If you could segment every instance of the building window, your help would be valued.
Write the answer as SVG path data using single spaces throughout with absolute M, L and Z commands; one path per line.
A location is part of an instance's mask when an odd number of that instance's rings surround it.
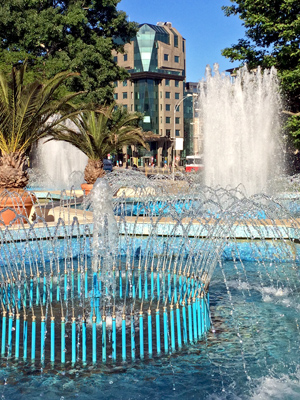
M 183 39 L 182 44 L 182 51 L 185 52 L 185 42 Z
M 178 47 L 178 35 L 175 35 L 174 33 L 174 47 Z
M 166 123 L 170 123 L 170 117 L 166 117 Z
M 114 62 L 118 63 L 116 62 L 118 62 L 118 57 L 116 56 L 114 56 Z
M 176 111 L 179 112 L 180 112 L 180 108 L 179 104 L 176 108 Z
M 127 108 L 127 105 L 123 105 L 123 109 L 126 110 L 127 110 L 128 106 Z
M 131 92 L 131 99 L 133 99 L 133 92 Z
M 180 117 L 176 117 L 175 120 L 175 122 L 176 124 L 180 124 Z
M 160 91 L 160 98 L 162 98 L 162 91 Z
M 127 92 L 123 92 L 123 99 L 127 99 Z
M 168 54 L 164 54 L 164 61 L 168 61 L 169 59 L 169 55 Z
M 118 81 L 114 81 L 114 87 L 118 87 Z
M 179 81 L 177 80 L 175 80 L 175 87 L 179 87 Z
M 170 80 L 169 79 L 165 79 L 165 86 L 170 86 Z
M 166 136 L 169 137 L 170 137 L 171 133 L 171 130 L 170 129 L 166 129 Z
M 127 80 L 124 80 L 123 83 L 123 87 L 126 87 L 127 85 Z
M 118 100 L 118 93 L 114 93 L 114 100 Z
M 133 104 L 131 104 L 131 111 L 133 111 Z
M 180 130 L 175 130 L 175 134 L 176 136 L 180 136 Z
M 174 61 L 175 63 L 179 63 L 179 56 L 174 56 Z
M 175 99 L 179 99 L 180 97 L 180 93 L 176 92 L 175 95 Z
M 162 111 L 162 104 L 160 104 L 160 111 Z
M 127 61 L 127 54 L 124 54 L 124 61 Z
M 170 99 L 170 92 L 165 92 L 165 98 Z
M 171 107 L 170 104 L 166 104 L 166 111 L 170 111 Z

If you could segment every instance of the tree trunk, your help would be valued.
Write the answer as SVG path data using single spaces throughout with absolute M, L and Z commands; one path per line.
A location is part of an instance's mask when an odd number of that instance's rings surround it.
M 98 178 L 102 178 L 105 174 L 105 172 L 103 168 L 103 164 L 102 160 L 88 160 L 88 163 L 85 169 L 84 174 L 85 181 L 89 184 L 94 184 Z
M 8 154 L 3 154 L 0 158 L 0 188 L 13 189 L 23 189 L 28 184 L 29 178 L 27 171 L 28 166 L 26 157 L 24 153 L 12 153 Z

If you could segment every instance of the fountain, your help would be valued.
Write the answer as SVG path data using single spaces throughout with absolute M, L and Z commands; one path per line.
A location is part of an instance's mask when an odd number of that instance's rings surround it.
M 177 182 L 170 179 L 149 179 L 137 171 L 117 170 L 98 182 L 89 196 L 79 205 L 77 195 L 60 199 L 59 204 L 51 199 L 47 205 L 37 202 L 31 216 L 18 216 L 8 227 L 0 222 L 0 282 L 0 324 L 1 374 L 3 381 L 2 397 L 11 399 L 35 395 L 51 399 L 74 397 L 95 399 L 99 396 L 128 399 L 133 397 L 158 399 L 170 397 L 191 398 L 274 398 L 284 390 L 288 398 L 298 398 L 300 391 L 299 368 L 299 316 L 300 299 L 299 260 L 299 221 L 279 198 L 257 193 L 257 188 L 246 188 L 251 197 L 245 195 L 240 186 L 230 189 L 202 185 L 196 178 Z
M 218 72 L 218 64 L 214 64 L 214 74 L 213 76 L 209 65 L 206 70 L 206 80 L 199 82 L 199 93 L 200 117 L 203 123 L 205 170 L 205 182 L 208 186 L 235 187 L 242 183 L 246 189 L 248 195 L 269 191 L 268 183 L 282 171 L 282 150 L 280 151 L 279 133 L 281 128 L 279 119 L 281 102 L 279 94 L 276 71 L 274 68 L 262 72 L 259 67 L 256 72 L 249 72 L 246 67 L 238 70 L 235 77 L 226 76 Z
M 80 184 L 84 181 L 84 169 L 87 163 L 87 157 L 79 150 L 69 143 L 65 142 L 49 141 L 46 138 L 39 141 L 33 155 L 34 164 L 30 174 L 30 187 L 47 190 L 58 190 L 69 189 L 73 186 L 76 188 L 80 188 Z

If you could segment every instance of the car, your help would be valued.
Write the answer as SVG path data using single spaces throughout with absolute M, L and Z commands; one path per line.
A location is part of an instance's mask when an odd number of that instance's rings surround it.
M 113 168 L 113 166 L 112 161 L 108 159 L 104 159 L 103 162 L 103 167 L 104 171 L 108 172 L 112 172 Z

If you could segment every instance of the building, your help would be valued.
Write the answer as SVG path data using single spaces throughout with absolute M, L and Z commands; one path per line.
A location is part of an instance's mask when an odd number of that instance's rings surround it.
M 173 155 L 180 157 L 180 151 L 173 152 L 175 138 L 184 138 L 184 116 L 183 99 L 185 95 L 185 79 L 186 73 L 185 40 L 170 22 L 160 22 L 155 25 L 145 23 L 140 25 L 137 35 L 130 43 L 125 45 L 125 54 L 113 52 L 113 56 L 118 65 L 125 68 L 130 74 L 130 79 L 122 82 L 115 82 L 115 92 L 114 96 L 117 103 L 122 105 L 129 110 L 144 113 L 143 126 L 144 131 L 151 133 L 150 143 L 150 151 L 140 148 L 123 149 L 124 155 L 133 162 L 142 166 L 149 163 L 153 163 L 158 166 L 169 165 L 173 159 Z
M 184 101 L 184 150 L 182 154 L 183 158 L 188 155 L 203 154 L 203 135 L 201 123 L 201 119 L 199 114 L 198 93 L 198 82 L 187 82 L 185 86 L 185 91 L 186 101 Z

